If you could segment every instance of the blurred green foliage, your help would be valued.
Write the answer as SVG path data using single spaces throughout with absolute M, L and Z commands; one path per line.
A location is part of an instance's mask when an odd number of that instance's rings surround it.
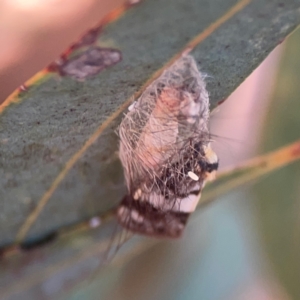
M 262 239 L 264 243 L 275 270 L 284 285 L 292 296 L 292 299 L 300 299 L 300 287 L 299 283 L 300 277 L 300 163 L 298 161 L 287 167 L 270 175 L 259 183 L 255 188 L 257 200 L 256 205 L 261 226 Z M 279 69 L 277 79 L 262 136 L 261 144 L 262 152 L 273 150 L 283 145 L 296 140 L 300 138 L 300 28 L 287 39 L 285 49 Z

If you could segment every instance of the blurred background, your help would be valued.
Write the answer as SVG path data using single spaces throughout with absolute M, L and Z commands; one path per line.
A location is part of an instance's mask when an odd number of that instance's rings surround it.
M 265 177 L 253 185 L 244 186 L 219 199 L 192 218 L 182 240 L 172 242 L 162 242 L 137 256 L 128 263 L 108 268 L 91 281 L 62 296 L 62 299 L 165 299 L 246 300 L 250 299 L 265 300 L 277 300 L 300 299 L 300 207 L 299 162 Z M 300 74 L 300 30 L 297 30 L 271 53 L 268 57 L 211 117 L 211 131 L 215 136 L 213 147 L 220 158 L 221 168 L 236 164 L 248 158 L 270 151 L 299 139 L 300 120 L 299 116 Z M 85 0 L 60 1 L 56 0 L 41 1 L 35 0 L 1 0 L 0 5 L 0 73 L 0 103 L 4 100 L 11 92 L 26 80 L 53 61 L 81 34 L 95 24 L 107 13 L 121 4 L 122 0 L 107 1 Z

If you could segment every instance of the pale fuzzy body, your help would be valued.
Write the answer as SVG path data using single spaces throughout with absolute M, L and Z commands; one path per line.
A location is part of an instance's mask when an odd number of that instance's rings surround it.
M 126 182 L 129 190 L 136 178 L 140 179 L 151 174 L 171 157 L 176 155 L 180 149 L 189 137 L 199 138 L 199 134 L 204 136 L 208 139 L 209 100 L 204 81 L 203 75 L 198 71 L 196 63 L 191 56 L 185 56 L 180 59 L 168 69 L 144 91 L 140 98 L 136 101 L 124 118 L 119 128 L 120 142 L 120 149 L 119 154 L 124 170 Z M 185 91 L 184 102 L 178 96 L 179 91 L 174 90 L 173 86 L 180 86 L 188 76 L 186 72 L 187 65 L 189 65 L 189 72 L 195 81 L 195 85 L 199 90 L 199 96 L 201 99 L 201 103 L 194 103 L 191 98 L 191 93 Z M 189 122 L 179 124 L 177 117 L 181 112 Z M 179 136 L 179 125 L 181 125 L 183 134 Z M 162 90 L 162 83 L 166 88 Z M 161 95 L 158 94 L 161 89 Z M 197 122 L 200 117 L 202 118 Z
M 127 197 L 126 207 L 119 208 L 118 216 L 121 223 L 126 226 L 125 222 L 135 220 L 140 224 L 144 221 L 150 223 L 143 227 L 147 234 L 152 234 L 149 228 L 152 218 L 155 218 L 155 211 L 166 212 L 190 213 L 194 211 L 199 200 L 201 191 L 208 175 L 203 165 L 217 164 L 217 157 L 211 149 L 208 127 L 209 113 L 209 98 L 205 87 L 204 76 L 198 71 L 196 63 L 192 56 L 186 54 L 178 60 L 147 88 L 139 98 L 132 104 L 119 127 L 120 143 L 119 155 L 122 163 L 129 194 L 131 200 Z M 151 206 L 144 211 L 145 215 L 151 209 L 151 218 L 141 214 L 134 207 L 143 203 Z

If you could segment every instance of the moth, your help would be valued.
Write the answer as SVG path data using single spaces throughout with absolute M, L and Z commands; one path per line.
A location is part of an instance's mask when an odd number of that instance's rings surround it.
M 176 238 L 181 236 L 190 215 L 196 208 L 206 181 L 214 178 L 218 165 L 218 158 L 211 148 L 211 139 L 208 127 L 209 117 L 209 99 L 204 80 L 205 76 L 199 72 L 196 62 L 191 55 L 184 55 L 164 71 L 160 77 L 147 87 L 143 93 L 129 108 L 119 127 L 119 133 L 120 141 L 119 154 L 123 167 L 128 193 L 122 200 L 117 210 L 117 218 L 120 225 L 129 231 L 135 233 L 165 238 Z

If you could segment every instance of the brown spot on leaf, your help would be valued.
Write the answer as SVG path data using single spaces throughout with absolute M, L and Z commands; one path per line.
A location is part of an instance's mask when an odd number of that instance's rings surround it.
M 120 51 L 116 49 L 95 47 L 91 47 L 91 48 L 69 60 L 64 63 L 59 69 L 60 74 L 65 76 L 69 76 L 77 80 L 83 80 L 88 77 L 93 76 L 97 74 L 107 68 L 114 65 L 119 62 L 122 58 Z
M 87 31 L 76 41 L 71 44 L 60 56 L 60 57 L 48 65 L 47 70 L 49 72 L 57 72 L 61 73 L 61 67 L 68 63 L 68 58 L 74 51 L 87 46 L 95 45 L 103 29 L 108 23 L 112 22 L 118 18 L 127 10 L 134 6 L 138 5 L 142 0 L 127 0 L 123 5 L 116 9 L 111 12 L 107 15 L 95 26 Z

